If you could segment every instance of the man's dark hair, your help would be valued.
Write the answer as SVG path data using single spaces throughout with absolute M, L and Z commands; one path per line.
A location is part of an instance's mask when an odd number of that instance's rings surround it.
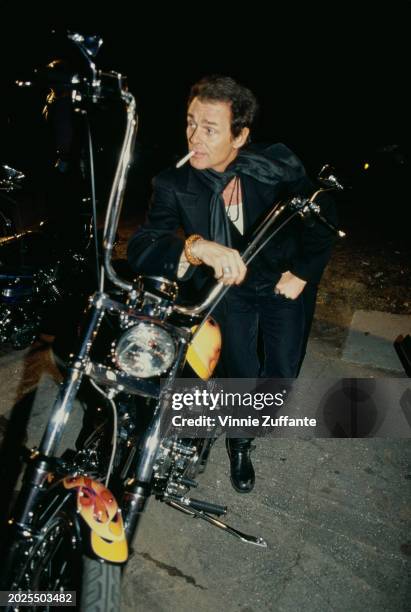
M 196 97 L 203 101 L 227 102 L 231 104 L 231 133 L 236 138 L 244 127 L 250 128 L 255 118 L 258 109 L 258 105 L 255 97 L 251 90 L 240 84 L 230 77 L 218 75 L 211 75 L 203 78 L 192 86 L 189 94 L 188 105 L 190 105 L 193 99 Z

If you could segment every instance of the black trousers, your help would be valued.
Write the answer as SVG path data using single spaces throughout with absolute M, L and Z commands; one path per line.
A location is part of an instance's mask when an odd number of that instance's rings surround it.
M 214 315 L 221 327 L 223 335 L 221 365 L 217 375 L 232 378 L 295 378 L 298 374 L 305 342 L 306 325 L 304 300 L 302 293 L 295 301 L 273 293 L 274 284 L 254 283 L 255 284 L 231 288 L 222 302 L 216 310 Z M 262 340 L 262 348 L 259 344 L 259 332 Z

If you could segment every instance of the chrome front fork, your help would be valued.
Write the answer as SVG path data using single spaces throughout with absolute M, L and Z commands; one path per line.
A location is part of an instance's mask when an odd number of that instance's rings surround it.
M 62 437 L 65 427 L 73 408 L 75 399 L 82 381 L 88 361 L 93 339 L 97 332 L 104 314 L 104 294 L 98 292 L 91 298 L 90 311 L 90 319 L 77 358 L 70 368 L 69 373 L 65 381 L 61 386 L 59 393 L 53 406 L 51 414 L 38 451 L 32 453 L 24 477 L 21 490 L 17 500 L 12 522 L 29 530 L 33 520 L 33 510 L 41 494 L 44 490 L 44 484 L 49 473 L 52 469 L 52 458 L 56 453 Z

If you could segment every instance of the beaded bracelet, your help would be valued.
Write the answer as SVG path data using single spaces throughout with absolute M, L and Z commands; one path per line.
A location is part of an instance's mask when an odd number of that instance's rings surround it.
M 197 266 L 203 264 L 202 260 L 191 253 L 192 244 L 203 237 L 197 234 L 193 234 L 186 239 L 184 249 L 185 256 L 188 262 L 192 265 Z

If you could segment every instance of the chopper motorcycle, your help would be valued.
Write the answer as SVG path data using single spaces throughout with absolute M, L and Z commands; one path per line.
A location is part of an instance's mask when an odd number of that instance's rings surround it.
M 68 34 L 89 59 L 90 76 L 72 78 L 72 99 L 75 104 L 96 104 L 114 96 L 124 105 L 126 116 L 125 134 L 108 204 L 104 230 L 103 265 L 98 290 L 90 298 L 78 350 L 72 358 L 39 446 L 29 452 L 22 487 L 9 519 L 6 549 L 3 556 L 2 587 L 15 594 L 7 609 L 20 610 L 19 602 L 32 603 L 32 609 L 50 610 L 59 601 L 67 602 L 77 594 L 77 606 L 82 610 L 119 610 L 121 575 L 147 501 L 151 496 L 188 516 L 203 520 L 245 543 L 263 547 L 268 545 L 262 537 L 243 533 L 221 520 L 227 509 L 221 505 L 192 497 L 190 491 L 197 486 L 196 477 L 203 471 L 213 438 L 184 438 L 168 428 L 170 397 L 174 382 L 187 362 L 198 377 L 204 380 L 211 378 L 215 364 L 208 357 L 218 353 L 221 336 L 210 315 L 228 289 L 218 282 L 200 304 L 178 304 L 178 284 L 164 278 L 143 276 L 131 281 L 120 277 L 113 266 L 112 255 L 137 128 L 136 102 L 119 73 L 101 73 L 95 67 L 92 50 L 97 43 L 79 34 Z M 275 204 L 256 229 L 242 257 L 246 265 L 295 216 L 312 215 L 339 235 L 343 235 L 323 217 L 315 199 L 321 191 L 340 187 L 335 175 L 329 174 L 323 178 L 324 186 L 310 198 L 297 197 Z M 57 450 L 76 398 L 86 380 L 102 399 L 98 421 L 77 440 L 76 450 L 68 450 L 58 457 Z M 116 290 L 114 296 L 105 289 L 107 279 Z M 107 342 L 107 327 L 114 331 Z

